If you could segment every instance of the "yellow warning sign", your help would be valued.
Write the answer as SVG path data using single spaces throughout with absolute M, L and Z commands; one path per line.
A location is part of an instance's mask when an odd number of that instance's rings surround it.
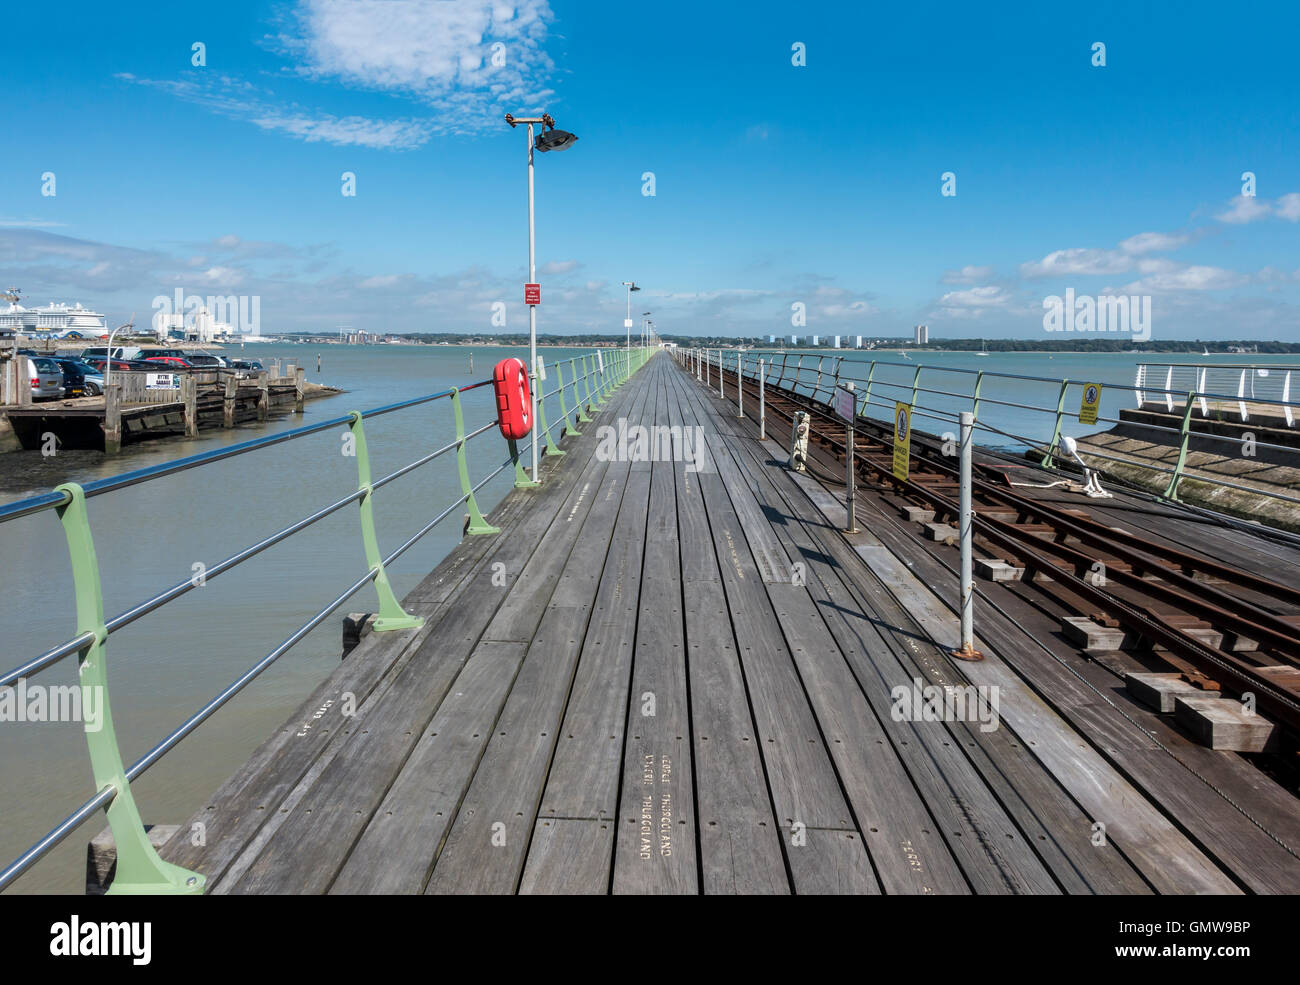
M 910 416 L 912 408 L 908 403 L 896 402 L 893 454 L 893 476 L 900 480 L 907 480 L 909 476 L 910 454 Z
M 1079 418 L 1080 423 L 1086 425 L 1095 425 L 1097 421 L 1102 388 L 1101 384 L 1090 383 L 1085 385 L 1083 389 Z

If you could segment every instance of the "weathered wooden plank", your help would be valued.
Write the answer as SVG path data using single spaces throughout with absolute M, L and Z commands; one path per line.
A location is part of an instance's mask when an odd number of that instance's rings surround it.
M 615 820 L 542 817 L 537 820 L 519 892 L 523 894 L 582 895 L 599 895 L 607 892 L 612 861 Z

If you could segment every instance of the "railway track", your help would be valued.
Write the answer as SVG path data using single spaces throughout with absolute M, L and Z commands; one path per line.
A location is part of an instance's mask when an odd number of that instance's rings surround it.
M 1300 736 L 1300 588 L 1103 523 L 1085 510 L 1067 508 L 1020 493 L 1011 483 L 1007 466 L 985 461 L 976 466 L 972 484 L 974 539 L 985 555 L 1020 568 L 1064 608 L 1107 627 L 1121 629 L 1136 645 L 1148 647 L 1173 670 L 1198 687 L 1241 696 L 1254 695 L 1258 712 Z M 855 426 L 854 456 L 859 481 L 901 505 L 912 504 L 954 522 L 958 519 L 958 473 L 955 456 L 943 452 L 944 441 L 914 432 L 910 479 L 899 480 L 892 473 L 892 434 L 886 425 L 861 417 Z M 812 440 L 843 467 L 848 429 L 824 402 L 768 384 L 765 389 L 766 410 L 782 422 L 786 436 L 796 410 L 810 414 Z M 746 406 L 758 407 L 757 382 L 747 376 L 743 382 Z M 736 387 L 736 373 L 727 370 L 724 385 Z

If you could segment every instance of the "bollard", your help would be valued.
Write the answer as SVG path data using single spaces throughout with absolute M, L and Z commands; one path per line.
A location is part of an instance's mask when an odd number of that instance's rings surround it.
M 959 659 L 975 661 L 983 659 L 983 655 L 973 647 L 973 613 L 974 587 L 972 571 L 972 504 L 971 495 L 972 473 L 972 453 L 971 448 L 974 417 L 973 412 L 963 411 L 960 415 L 960 500 L 959 504 L 961 624 L 961 647 L 952 654 Z

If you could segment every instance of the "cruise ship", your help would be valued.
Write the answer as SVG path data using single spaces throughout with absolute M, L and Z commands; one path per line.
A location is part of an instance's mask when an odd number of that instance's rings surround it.
M 9 301 L 7 309 L 0 311 L 0 330 L 6 329 L 29 336 L 41 333 L 63 335 L 74 332 L 89 338 L 97 338 L 106 335 L 108 331 L 104 314 L 84 307 L 80 304 L 51 303 L 42 307 L 29 308 L 21 304 L 16 290 L 11 289 L 0 297 Z

